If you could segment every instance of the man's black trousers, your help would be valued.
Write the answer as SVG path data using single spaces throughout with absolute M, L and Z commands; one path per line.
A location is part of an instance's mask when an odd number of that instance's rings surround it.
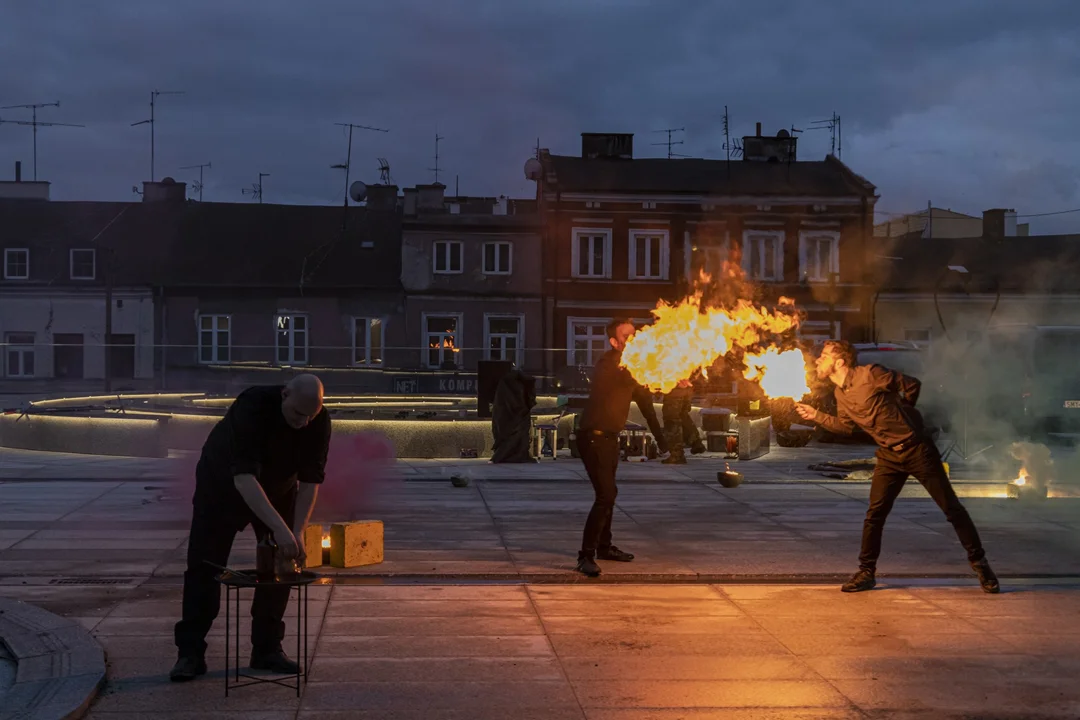
M 174 628 L 175 641 L 180 655 L 204 656 L 207 645 L 205 638 L 219 613 L 221 588 L 215 577 L 222 572 L 203 561 L 226 567 L 236 534 L 248 524 L 198 500 L 194 506 L 184 578 L 182 618 Z M 255 590 L 251 608 L 251 640 L 254 654 L 265 654 L 280 650 L 285 628 L 283 620 L 291 593 L 288 587 L 260 587 Z M 272 501 L 273 506 L 291 528 L 295 511 L 296 487 Z M 258 540 L 270 535 L 270 531 L 258 518 L 251 521 Z
M 579 431 L 577 440 L 579 452 L 595 493 L 595 499 L 585 524 L 581 549 L 582 556 L 594 557 L 598 548 L 609 548 L 612 544 L 612 532 L 611 528 L 614 506 L 617 495 L 616 478 L 616 471 L 619 459 L 619 439 L 617 434 L 597 435 L 590 431 Z
M 967 552 L 969 561 L 974 563 L 984 559 L 985 553 L 973 522 L 957 496 L 945 471 L 940 454 L 933 442 L 927 439 L 913 441 L 898 451 L 880 447 L 876 453 L 877 463 L 873 474 L 869 505 L 864 524 L 860 558 L 860 568 L 875 571 L 880 552 L 883 530 L 886 519 L 909 476 L 913 476 L 920 482 L 937 505 L 943 510 L 948 521 L 952 524 L 961 543 Z

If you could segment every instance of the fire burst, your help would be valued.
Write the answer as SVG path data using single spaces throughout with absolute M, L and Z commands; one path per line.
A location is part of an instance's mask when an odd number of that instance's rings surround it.
M 699 370 L 706 374 L 709 367 L 733 347 L 748 348 L 768 342 L 773 336 L 797 327 L 798 319 L 792 313 L 774 312 L 741 299 L 732 308 L 711 308 L 702 306 L 701 292 L 677 304 L 660 303 L 652 312 L 656 322 L 638 331 L 627 343 L 621 360 L 637 381 L 655 392 L 668 393 L 680 382 Z M 747 362 L 757 373 L 755 378 L 769 396 L 801 398 L 808 391 L 803 354 L 797 350 L 782 351 L 772 349 L 746 358 Z M 791 307 L 795 302 L 782 297 L 779 305 Z

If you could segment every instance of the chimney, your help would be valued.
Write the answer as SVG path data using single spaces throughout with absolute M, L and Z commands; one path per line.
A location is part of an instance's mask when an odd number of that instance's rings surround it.
M 985 210 L 983 213 L 983 238 L 1000 239 L 1006 237 L 1006 213 L 1014 211 L 998 208 Z
M 438 183 L 434 183 L 429 185 L 418 185 L 417 210 L 421 212 L 441 212 L 445 209 L 444 204 L 444 197 L 445 185 Z
M 21 161 L 15 161 L 15 182 L 21 182 Z
M 762 127 L 762 123 L 757 121 L 756 126 L 756 137 L 761 137 Z
M 179 183 L 169 176 L 158 182 L 143 181 L 142 202 L 178 202 L 183 203 L 186 199 L 186 183 Z
M 394 185 L 375 184 L 367 187 L 366 205 L 368 209 L 389 211 L 396 209 L 398 200 L 398 187 Z
M 582 145 L 582 159 L 623 159 L 628 160 L 633 158 L 633 133 L 581 133 Z

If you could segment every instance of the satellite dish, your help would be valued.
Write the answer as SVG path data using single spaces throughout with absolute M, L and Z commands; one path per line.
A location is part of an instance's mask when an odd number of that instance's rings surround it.
M 349 191 L 349 195 L 352 200 L 356 202 L 363 201 L 366 197 L 368 189 L 366 184 L 361 181 L 355 181 L 350 186 Z
M 524 165 L 524 170 L 526 179 L 535 181 L 540 179 L 542 171 L 542 165 L 538 159 L 534 158 L 530 158 Z
M 776 137 L 781 138 L 786 138 L 790 136 L 789 132 L 785 129 L 780 129 L 777 133 Z
M 175 185 L 176 181 L 171 177 L 167 176 L 162 179 L 161 184 L 166 185 Z

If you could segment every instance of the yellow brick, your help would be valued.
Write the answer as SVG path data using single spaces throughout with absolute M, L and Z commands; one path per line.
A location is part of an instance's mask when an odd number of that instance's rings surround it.
M 323 527 L 318 524 L 309 524 L 305 529 L 303 534 L 304 548 L 307 556 L 305 564 L 305 568 L 310 568 L 322 566 L 323 551 L 322 544 Z
M 331 544 L 330 565 L 336 568 L 348 568 L 381 563 L 384 558 L 384 529 L 382 521 L 369 520 L 343 523 L 336 523 L 331 526 Z

